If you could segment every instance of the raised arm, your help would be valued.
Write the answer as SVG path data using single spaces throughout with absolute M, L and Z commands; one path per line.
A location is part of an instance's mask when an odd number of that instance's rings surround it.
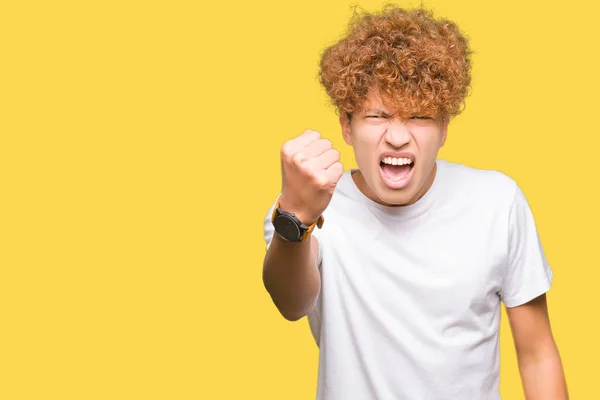
M 332 147 L 331 141 L 321 138 L 320 134 L 314 131 L 306 131 L 301 135 L 285 143 L 281 150 L 282 180 L 282 190 L 275 209 L 285 213 L 292 213 L 301 223 L 314 229 L 315 225 L 330 202 L 336 185 L 343 173 L 343 167 L 339 161 L 339 152 Z M 289 320 L 298 320 L 310 312 L 316 303 L 320 292 L 321 283 L 317 260 L 319 242 L 314 236 L 307 234 L 300 240 L 296 240 L 284 231 L 286 227 L 285 223 L 276 228 L 264 259 L 263 270 L 263 282 L 274 303 L 282 315 Z

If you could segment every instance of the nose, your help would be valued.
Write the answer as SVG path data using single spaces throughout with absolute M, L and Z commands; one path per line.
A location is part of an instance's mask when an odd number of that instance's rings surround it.
M 407 125 L 401 122 L 395 121 L 389 125 L 385 133 L 384 138 L 387 143 L 392 146 L 396 148 L 400 148 L 410 142 L 412 137 L 411 133 Z

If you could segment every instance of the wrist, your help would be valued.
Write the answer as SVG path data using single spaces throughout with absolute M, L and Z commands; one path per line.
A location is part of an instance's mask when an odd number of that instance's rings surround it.
M 324 221 L 322 214 L 316 217 L 310 217 L 311 214 L 299 208 L 294 207 L 289 203 L 283 202 L 282 206 L 281 196 L 277 201 L 272 216 L 272 222 L 275 230 L 282 239 L 291 242 L 301 242 L 307 240 L 315 228 L 321 228 Z
M 278 207 L 281 211 L 283 211 L 294 214 L 304 225 L 309 226 L 314 223 L 318 220 L 319 216 L 315 216 L 311 213 L 289 201 L 282 196 L 279 200 Z

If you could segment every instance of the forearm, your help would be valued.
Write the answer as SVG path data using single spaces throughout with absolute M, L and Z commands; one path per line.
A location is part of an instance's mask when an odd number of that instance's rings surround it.
M 519 355 L 519 366 L 525 394 L 526 400 L 568 400 L 568 395 L 565 377 L 559 353 L 555 345 L 549 345 L 547 349 L 526 355 Z
M 283 240 L 275 233 L 273 239 L 265 257 L 263 268 L 263 282 L 274 303 L 282 315 L 289 320 L 298 320 L 311 311 L 315 304 L 320 291 L 321 282 L 320 275 L 316 263 L 316 248 L 317 244 L 312 236 L 304 242 L 290 243 Z

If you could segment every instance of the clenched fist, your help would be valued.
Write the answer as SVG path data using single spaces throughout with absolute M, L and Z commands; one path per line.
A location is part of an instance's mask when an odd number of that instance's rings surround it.
M 343 174 L 343 167 L 340 161 L 340 153 L 332 148 L 332 144 L 329 140 L 321 138 L 320 133 L 308 130 L 299 136 L 284 143 L 281 149 L 282 180 L 282 190 L 280 198 L 280 206 L 282 210 L 294 213 L 304 224 L 309 225 L 316 221 L 330 203 L 336 185 Z

